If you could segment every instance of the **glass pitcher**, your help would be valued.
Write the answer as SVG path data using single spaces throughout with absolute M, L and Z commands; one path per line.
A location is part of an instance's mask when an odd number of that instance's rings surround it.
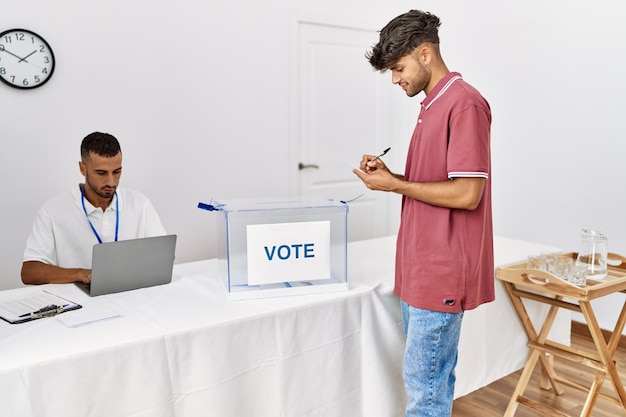
M 582 229 L 581 234 L 581 248 L 578 254 L 576 262 L 577 265 L 586 265 L 587 269 L 587 279 L 598 280 L 604 278 L 607 274 L 607 263 L 608 243 L 607 236 L 602 232 L 589 229 Z

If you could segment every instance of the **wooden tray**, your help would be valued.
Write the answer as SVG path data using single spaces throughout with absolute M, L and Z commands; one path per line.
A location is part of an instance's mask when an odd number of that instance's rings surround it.
M 617 292 L 626 292 L 626 258 L 618 254 L 608 253 L 609 266 L 607 276 L 600 280 L 587 280 L 587 284 L 583 286 L 577 286 L 546 271 L 528 268 L 526 262 L 496 268 L 496 277 L 500 280 L 524 287 L 544 291 L 548 291 L 556 295 L 586 301 Z M 577 256 L 576 252 L 564 253 L 575 260 Z

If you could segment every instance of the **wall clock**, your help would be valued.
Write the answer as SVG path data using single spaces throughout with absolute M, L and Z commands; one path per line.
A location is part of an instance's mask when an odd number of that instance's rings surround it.
M 42 37 L 31 31 L 22 29 L 10 29 L 0 33 L 0 80 L 13 87 L 21 89 L 30 89 L 42 86 L 50 79 L 55 67 L 55 60 L 53 52 L 48 43 Z

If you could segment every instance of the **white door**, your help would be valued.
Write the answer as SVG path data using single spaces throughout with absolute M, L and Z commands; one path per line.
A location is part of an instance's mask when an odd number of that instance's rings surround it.
M 318 196 L 346 201 L 362 196 L 349 203 L 348 222 L 349 240 L 359 240 L 395 233 L 394 222 L 390 220 L 388 193 L 369 191 L 351 171 L 352 167 L 357 166 L 363 154 L 378 154 L 391 145 L 391 128 L 390 124 L 393 100 L 388 99 L 391 84 L 389 78 L 373 70 L 365 57 L 366 53 L 378 39 L 378 32 L 374 29 L 364 29 L 345 26 L 335 23 L 316 23 L 297 21 L 297 63 L 293 68 L 297 75 L 292 77 L 293 96 L 291 121 L 294 144 L 293 156 L 298 162 L 295 184 L 300 196 Z

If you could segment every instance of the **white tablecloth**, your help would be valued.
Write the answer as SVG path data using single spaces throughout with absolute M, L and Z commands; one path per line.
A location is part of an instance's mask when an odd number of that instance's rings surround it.
M 92 298 L 72 285 L 47 285 L 0 292 L 0 300 L 45 289 L 83 305 L 81 310 L 17 325 L 0 322 L 0 415 L 15 417 L 72 417 L 107 416 L 123 417 L 196 416 L 235 417 L 295 417 L 302 416 L 371 417 L 402 416 L 405 399 L 401 375 L 403 336 L 398 300 L 392 294 L 395 237 L 350 243 L 348 249 L 349 291 L 334 293 L 228 302 L 224 286 L 217 274 L 215 260 L 176 265 L 172 284 Z M 525 335 L 499 282 L 496 302 L 465 314 L 457 373 L 457 397 L 521 368 L 527 352 Z M 500 238 L 496 242 L 496 263 L 501 264 L 517 261 L 546 248 L 536 245 Z M 58 320 L 64 316 L 89 314 L 109 308 L 123 317 L 71 329 Z M 563 317 L 554 327 L 564 335 L 555 339 L 569 342 L 569 317 Z M 535 318 L 546 312 L 536 303 L 529 308 Z

